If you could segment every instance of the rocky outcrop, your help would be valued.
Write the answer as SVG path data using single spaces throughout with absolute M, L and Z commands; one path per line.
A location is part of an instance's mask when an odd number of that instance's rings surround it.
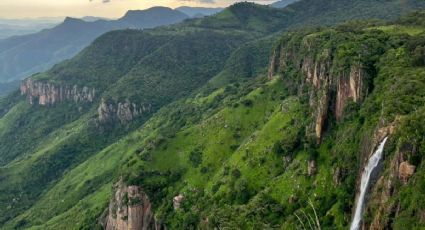
M 317 171 L 317 165 L 315 160 L 312 160 L 308 161 L 308 175 L 311 176 L 315 175 Z
M 96 90 L 93 88 L 84 87 L 80 87 L 76 85 L 71 86 L 69 85 L 57 85 L 52 83 L 48 83 L 39 81 L 35 81 L 30 78 L 25 80 L 21 82 L 20 89 L 21 95 L 26 95 L 28 103 L 33 104 L 38 104 L 43 106 L 47 106 L 52 105 L 65 101 L 74 101 L 75 103 L 88 102 L 93 102 L 96 95 Z
M 364 73 L 363 69 L 358 65 L 356 64 L 351 66 L 351 70 L 348 76 L 344 75 L 341 75 L 337 82 L 337 93 L 335 109 L 335 116 L 337 120 L 341 119 L 345 105 L 347 104 L 350 99 L 354 102 L 359 102 L 362 98 L 363 79 Z
M 104 99 L 102 98 L 101 102 L 98 108 L 98 121 L 102 124 L 116 121 L 117 119 L 120 123 L 124 124 L 129 122 L 145 113 L 150 113 L 152 108 L 151 104 L 140 104 L 134 103 L 128 100 L 124 102 L 114 103 L 109 103 Z
M 413 165 L 409 164 L 409 162 L 405 161 L 399 165 L 399 169 L 398 176 L 402 183 L 407 184 L 407 183 L 409 179 L 415 172 L 416 167 Z
M 158 223 L 155 219 L 151 204 L 147 195 L 143 192 L 139 186 L 127 186 L 121 181 L 115 185 L 115 193 L 109 205 L 108 214 L 104 223 L 104 228 L 107 230 L 156 230 L 167 229 Z
M 332 177 L 334 185 L 337 186 L 341 185 L 341 181 L 344 174 L 344 171 L 339 167 L 337 167 L 332 170 L 333 172 L 333 177 Z
M 181 204 L 184 199 L 184 196 L 182 194 L 178 194 L 180 195 L 174 197 L 173 200 L 173 206 L 174 210 L 176 210 L 180 209 Z
M 329 74 L 331 65 L 330 61 L 330 57 L 331 54 L 329 50 L 324 50 L 322 54 L 324 58 L 315 62 L 312 58 L 306 58 L 302 63 L 301 67 L 301 71 L 305 77 L 304 81 L 312 86 L 312 88 L 309 92 L 309 101 L 310 107 L 312 111 L 315 115 L 315 120 L 314 129 L 318 142 L 321 140 L 324 126 L 328 116 L 330 95 L 330 87 L 332 79 Z
M 345 107 L 350 101 L 357 102 L 362 102 L 366 90 L 364 84 L 365 72 L 360 63 L 352 63 L 350 68 L 337 68 L 338 62 L 335 58 L 334 51 L 328 48 L 315 47 L 315 43 L 314 39 L 305 39 L 299 44 L 290 46 L 284 42 L 275 50 L 270 61 L 268 74 L 269 78 L 273 78 L 276 74 L 283 74 L 284 79 L 286 74 L 293 75 L 295 69 L 304 77 L 296 84 L 292 84 L 296 87 L 299 87 L 298 92 L 304 93 L 307 90 L 309 97 L 309 101 L 311 112 L 314 116 L 314 124 L 311 125 L 310 130 L 315 134 L 318 143 L 320 143 L 328 119 L 331 112 L 338 121 L 343 117 L 343 112 Z

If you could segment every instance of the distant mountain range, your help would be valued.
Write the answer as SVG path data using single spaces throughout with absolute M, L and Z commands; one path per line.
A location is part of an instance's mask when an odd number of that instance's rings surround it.
M 295 2 L 300 1 L 298 0 L 282 0 L 278 1 L 274 3 L 273 2 L 270 6 L 277 8 L 283 8 Z
M 175 9 L 176 10 L 177 10 L 184 13 L 190 17 L 194 17 L 207 16 L 215 14 L 223 10 L 225 8 L 213 8 L 197 7 L 193 7 L 183 6 Z
M 107 18 L 102 17 L 88 16 L 84 16 L 86 17 L 82 17 L 81 19 L 88 22 L 93 22 L 99 20 L 110 20 Z
M 12 36 L 23 35 L 37 32 L 43 29 L 51 28 L 63 21 L 63 18 L 38 18 L 36 19 L 0 19 L 0 39 L 8 38 Z
M 0 18 L 0 39 L 5 39 L 14 36 L 26 35 L 29 34 L 36 33 L 44 29 L 52 28 L 57 25 L 63 22 L 65 17 L 52 17 L 48 18 L 39 18 L 17 19 L 4 19 Z M 80 19 L 89 22 L 100 20 L 108 20 L 107 18 L 99 17 L 87 16 Z
M 72 57 L 93 41 L 97 37 L 106 32 L 113 30 L 130 28 L 135 29 L 142 29 L 155 27 L 180 22 L 189 17 L 185 14 L 179 11 L 164 7 L 156 7 L 145 10 L 129 11 L 122 18 L 115 20 L 98 20 L 92 21 L 93 17 L 88 21 L 81 19 L 71 18 L 67 18 L 60 24 L 51 29 L 47 29 L 30 35 L 17 36 L 2 40 L 0 40 L 0 82 L 8 82 L 21 79 L 37 72 L 43 71 L 51 67 L 55 64 L 61 61 Z
M 20 81 L 18 80 L 15 81 L 3 83 L 0 83 L 0 97 L 3 96 L 7 95 L 10 92 L 18 88 L 20 83 Z

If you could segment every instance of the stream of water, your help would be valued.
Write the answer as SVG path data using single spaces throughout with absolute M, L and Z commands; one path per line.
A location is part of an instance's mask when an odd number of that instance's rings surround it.
M 363 211 L 365 203 L 365 195 L 369 187 L 370 179 L 372 173 L 377 166 L 381 159 L 384 147 L 387 140 L 387 136 L 380 144 L 378 148 L 373 154 L 368 161 L 363 171 L 361 179 L 360 195 L 359 196 L 356 205 L 355 214 L 352 222 L 350 228 L 350 230 L 357 230 L 360 228 L 361 218 L 362 220 Z

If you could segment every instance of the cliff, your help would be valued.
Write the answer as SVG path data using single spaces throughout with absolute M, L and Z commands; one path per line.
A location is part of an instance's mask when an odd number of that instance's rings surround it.
M 353 60 L 343 63 L 335 47 L 336 44 L 329 45 L 323 43 L 322 35 L 310 35 L 301 39 L 290 34 L 285 37 L 274 51 L 270 62 L 268 74 L 271 80 L 276 75 L 282 75 L 287 86 L 296 88 L 299 95 L 303 94 L 307 95 L 314 122 L 307 131 L 314 133 L 318 143 L 321 141 L 326 124 L 331 114 L 338 121 L 343 118 L 345 107 L 351 102 L 359 103 L 363 100 L 367 89 L 364 83 L 364 79 L 368 77 L 362 64 L 358 61 Z
M 415 173 L 416 167 L 408 161 L 409 156 L 416 154 L 418 150 L 414 144 L 399 138 L 397 142 L 401 144 L 396 148 L 395 153 L 388 157 L 384 172 L 380 174 L 376 183 L 371 190 L 370 201 L 369 205 L 367 206 L 366 213 L 369 217 L 363 225 L 363 229 L 371 229 L 382 230 L 392 228 L 391 219 L 400 215 L 402 207 L 400 200 L 392 198 L 399 196 L 402 189 L 407 186 L 410 179 Z M 394 122 L 389 128 L 380 130 L 378 134 L 394 134 L 397 130 Z
M 21 82 L 20 89 L 21 95 L 26 95 L 28 103 L 33 104 L 35 103 L 43 106 L 47 106 L 52 105 L 65 101 L 74 101 L 75 103 L 86 102 L 93 102 L 96 95 L 96 90 L 93 88 L 89 88 L 84 86 L 80 87 L 76 85 L 71 86 L 69 85 L 56 85 L 52 83 L 40 82 L 30 78 L 25 80 Z
M 135 118 L 147 113 L 151 112 L 152 104 L 140 104 L 127 100 L 123 102 L 113 103 L 108 103 L 103 97 L 97 110 L 98 112 L 98 121 L 102 124 L 118 120 L 121 124 L 127 123 L 131 121 Z
M 151 204 L 146 194 L 137 186 L 127 186 L 120 180 L 115 186 L 115 194 L 110 202 L 108 210 L 108 214 L 104 222 L 104 228 L 107 230 L 156 230 L 167 229 L 160 225 L 155 219 Z

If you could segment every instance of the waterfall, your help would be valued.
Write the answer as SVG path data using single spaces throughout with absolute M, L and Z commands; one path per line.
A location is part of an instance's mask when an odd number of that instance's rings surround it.
M 360 194 L 357 201 L 354 217 L 350 227 L 350 230 L 357 230 L 360 228 L 360 224 L 363 213 L 363 209 L 365 204 L 365 195 L 368 189 L 371 175 L 375 168 L 376 168 L 382 157 L 384 146 L 387 140 L 387 136 L 380 144 L 378 148 L 373 154 L 366 165 L 362 174 L 361 181 Z

